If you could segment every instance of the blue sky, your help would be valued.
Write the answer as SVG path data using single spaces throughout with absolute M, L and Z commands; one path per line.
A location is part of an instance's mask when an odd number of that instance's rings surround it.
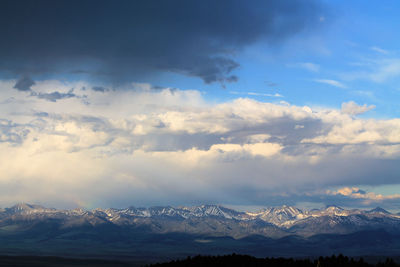
M 307 105 L 340 108 L 341 103 L 352 100 L 358 103 L 376 105 L 375 109 L 364 115 L 365 117 L 388 118 L 399 116 L 398 99 L 400 95 L 399 80 L 399 37 L 396 33 L 400 23 L 397 14 L 400 5 L 395 1 L 386 1 L 382 3 L 375 1 L 326 1 L 324 10 L 319 13 L 320 18 L 313 27 L 292 37 L 288 40 L 272 44 L 262 40 L 245 48 L 235 56 L 241 66 L 235 73 L 240 77 L 238 82 L 226 85 L 226 88 L 221 90 L 220 84 L 204 85 L 201 80 L 185 77 L 167 75 L 157 80 L 158 83 L 179 88 L 200 88 L 205 91 L 209 100 L 223 101 L 241 96 L 249 97 L 262 101 L 278 101 L 283 100 L 296 105 Z M 282 97 L 278 99 L 267 95 L 279 93 Z
M 273 206 L 277 205 L 320 206 L 334 204 L 349 207 L 369 208 L 379 206 L 396 211 L 400 202 L 400 112 L 398 103 L 400 99 L 400 38 L 398 34 L 400 4 L 396 1 L 254 1 L 251 5 L 245 1 L 122 1 L 118 2 L 86 0 L 79 2 L 38 0 L 34 1 L 5 1 L 0 14 L 0 34 L 5 37 L 0 46 L 0 173 L 0 206 L 22 201 L 60 207 L 115 207 L 161 205 L 188 205 L 215 203 L 244 207 Z

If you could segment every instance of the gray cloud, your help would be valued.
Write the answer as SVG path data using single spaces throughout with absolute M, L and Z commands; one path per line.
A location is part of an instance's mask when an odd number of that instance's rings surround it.
M 18 79 L 16 83 L 13 88 L 14 88 L 20 91 L 31 91 L 31 86 L 32 86 L 36 83 L 28 76 L 23 76 L 19 79 Z
M 24 125 L 17 124 L 12 122 L 12 121 L 5 119 L 0 119 L 0 143 L 4 143 L 3 142 L 17 145 L 18 144 L 22 144 L 23 142 L 30 132 L 29 128 Z
M 94 91 L 98 92 L 102 92 L 103 93 L 107 91 L 108 91 L 108 89 L 104 87 L 100 86 L 93 86 L 91 89 Z
M 75 93 L 74 95 L 72 88 L 69 92 L 65 93 L 63 93 L 56 91 L 50 93 L 46 93 L 38 92 L 40 93 L 33 92 L 32 91 L 31 96 L 34 96 L 40 99 L 43 99 L 48 101 L 55 102 L 58 100 L 70 98 L 74 98 L 75 97 L 79 98 Z
M 198 1 L 173 0 L 167 1 L 130 1 L 124 0 L 116 2 L 103 0 L 68 1 L 64 0 L 59 1 L 41 0 L 35 1 L 7 0 L 2 2 L 0 13 L 0 35 L 4 37 L 0 45 L 0 70 L 16 73 L 66 73 L 78 75 L 92 75 L 117 81 L 138 79 L 144 79 L 163 71 L 179 73 L 200 78 L 206 83 L 221 82 L 234 82 L 239 78 L 233 74 L 240 64 L 233 58 L 235 54 L 246 46 L 262 39 L 276 44 L 318 20 L 320 7 L 313 1 L 280 1 L 276 0 L 268 1 L 257 0 L 250 3 L 242 0 Z M 26 90 L 30 86 L 21 86 L 22 90 Z

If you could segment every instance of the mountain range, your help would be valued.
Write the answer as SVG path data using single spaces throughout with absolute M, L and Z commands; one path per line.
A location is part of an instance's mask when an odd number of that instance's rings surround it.
M 276 238 L 291 235 L 307 237 L 318 234 L 346 234 L 362 230 L 379 229 L 383 228 L 390 231 L 400 231 L 400 215 L 391 213 L 379 207 L 371 210 L 362 210 L 356 209 L 348 210 L 335 206 L 329 206 L 325 208 L 304 211 L 295 207 L 287 206 L 266 208 L 256 212 L 248 212 L 238 211 L 217 205 L 205 205 L 190 207 L 178 207 L 164 206 L 145 208 L 130 207 L 123 209 L 97 209 L 89 210 L 79 209 L 63 210 L 22 203 L 9 208 L 0 209 L 0 229 L 10 224 L 25 222 L 36 223 L 50 221 L 57 222 L 61 228 L 89 225 L 93 226 L 106 225 L 122 226 L 134 228 L 144 227 L 154 233 L 163 233 L 176 232 L 196 234 L 205 234 L 215 236 L 230 236 L 234 238 L 241 238 L 253 234 Z
M 141 208 L 131 207 L 123 209 L 95 209 L 91 210 L 77 209 L 63 210 L 22 203 L 8 208 L 0 209 L 0 241 L 0 254 L 22 254 L 97 257 L 123 257 L 139 259 L 145 261 L 151 258 L 190 255 L 201 253 L 209 254 L 238 252 L 259 256 L 299 256 L 320 255 L 332 253 L 345 253 L 355 255 L 363 255 L 370 254 L 390 256 L 400 255 L 400 215 L 391 213 L 379 207 L 371 210 L 345 209 L 335 206 L 329 206 L 323 209 L 303 210 L 288 206 L 266 208 L 255 212 L 238 211 L 218 205 L 205 205 L 190 207 L 159 207 Z

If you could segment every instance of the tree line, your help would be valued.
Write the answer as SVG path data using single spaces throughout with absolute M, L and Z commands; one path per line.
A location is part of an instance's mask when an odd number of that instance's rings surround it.
M 329 257 L 320 257 L 317 259 L 304 259 L 282 258 L 257 258 L 252 256 L 232 254 L 233 255 L 215 256 L 202 256 L 200 255 L 179 260 L 175 260 L 165 263 L 160 263 L 148 265 L 152 267 L 184 267 L 188 266 L 199 267 L 207 266 L 230 267 L 234 266 L 243 267 L 312 267 L 368 267 L 400 267 L 400 264 L 395 263 L 392 258 L 387 258 L 385 261 L 374 264 L 365 262 L 363 258 L 354 259 L 341 255 L 333 255 Z

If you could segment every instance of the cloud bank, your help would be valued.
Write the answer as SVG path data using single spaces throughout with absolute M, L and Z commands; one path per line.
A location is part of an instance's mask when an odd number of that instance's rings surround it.
M 28 202 L 47 203 L 57 206 L 111 206 L 216 203 L 236 205 L 264 205 L 295 204 L 299 202 L 333 202 L 339 200 L 347 206 L 368 204 L 348 194 L 326 194 L 327 189 L 337 187 L 372 186 L 398 183 L 400 168 L 400 120 L 362 119 L 337 109 L 314 110 L 310 107 L 259 102 L 248 98 L 238 98 L 232 101 L 211 105 L 206 103 L 198 90 L 156 89 L 146 84 L 132 84 L 127 88 L 112 90 L 87 90 L 95 86 L 84 82 L 38 81 L 30 88 L 40 96 L 56 92 L 68 92 L 73 88 L 75 97 L 60 97 L 55 102 L 13 89 L 16 80 L 0 81 L 0 169 L 0 203 Z M 398 204 L 397 199 L 370 199 L 384 206 L 387 200 L 390 205 Z

